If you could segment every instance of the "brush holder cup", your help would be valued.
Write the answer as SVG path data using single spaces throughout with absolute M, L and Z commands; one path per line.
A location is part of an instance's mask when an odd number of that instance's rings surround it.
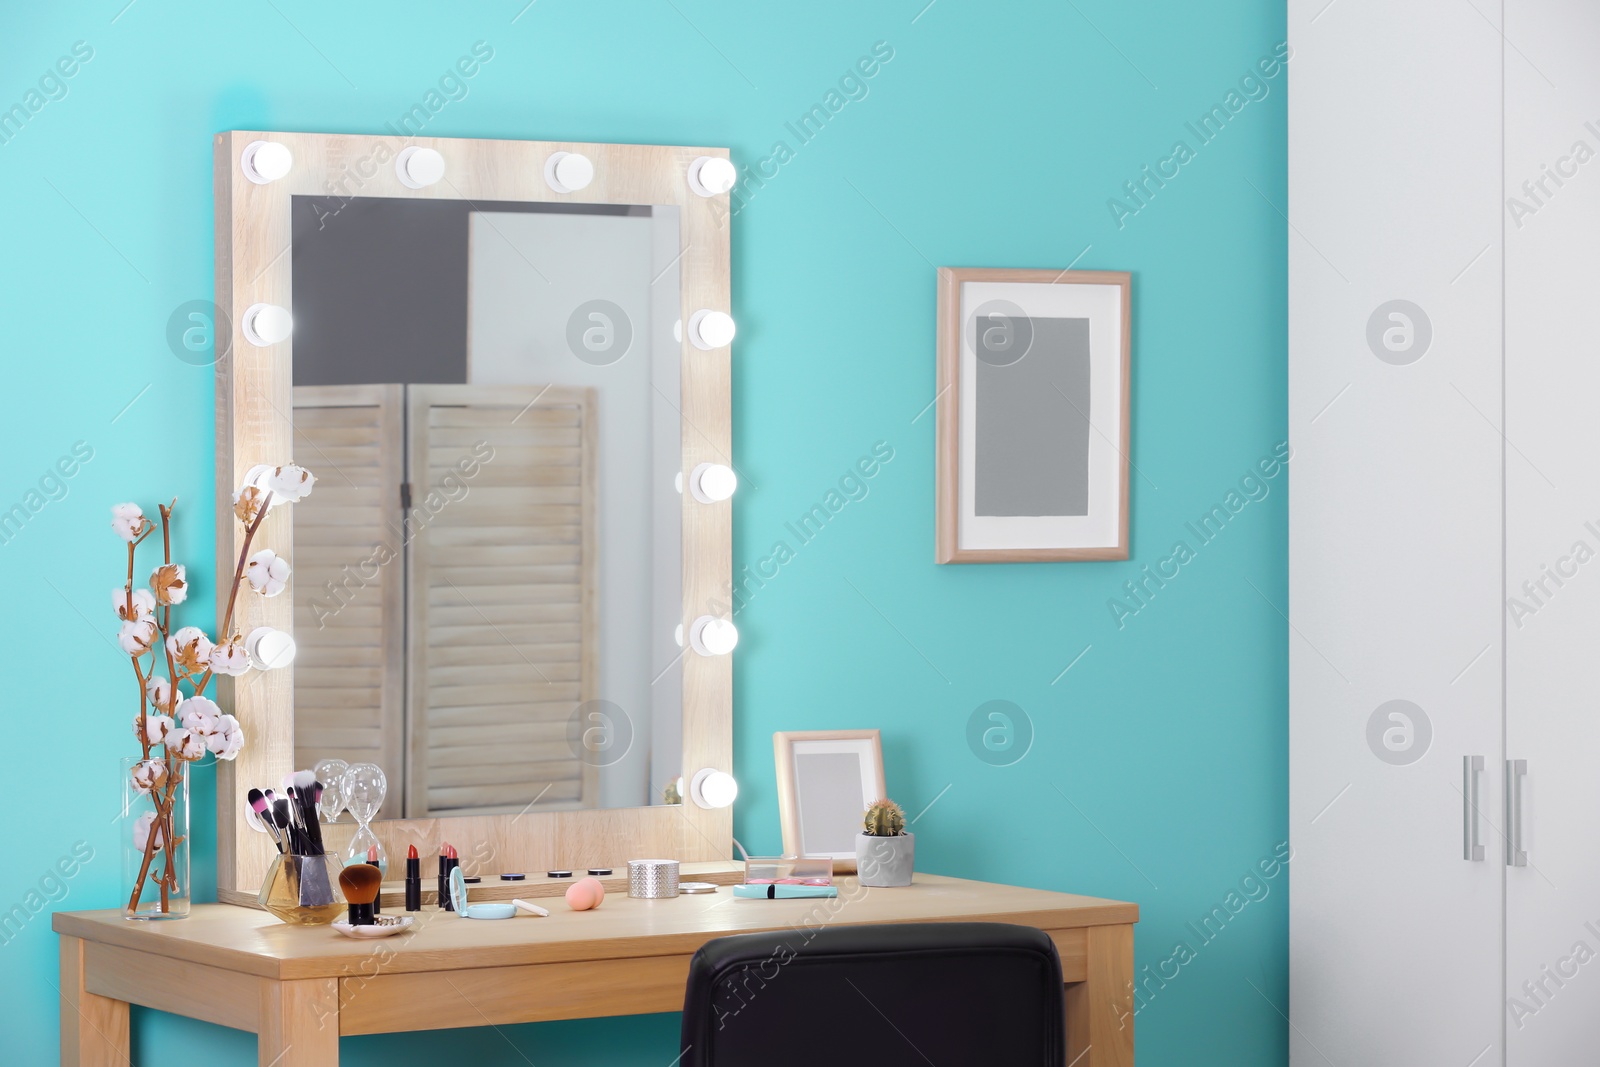
M 308 926 L 329 924 L 343 916 L 347 907 L 337 881 L 343 864 L 335 854 L 325 853 L 306 855 L 280 854 L 274 858 L 258 896 L 258 904 L 286 924 Z

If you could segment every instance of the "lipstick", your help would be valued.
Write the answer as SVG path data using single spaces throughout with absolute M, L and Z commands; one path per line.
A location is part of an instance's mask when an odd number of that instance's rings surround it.
M 419 854 L 414 844 L 409 846 L 405 869 L 405 911 L 410 912 L 420 911 L 422 907 L 422 896 Z
M 439 879 L 440 886 L 439 895 L 440 906 L 445 910 L 450 911 L 454 910 L 448 886 L 451 872 L 460 866 L 459 854 L 455 847 L 445 843 L 441 848 Z
M 374 845 L 369 847 L 366 857 L 366 862 L 370 865 L 382 869 L 379 862 L 378 847 Z M 372 909 L 374 915 L 381 914 L 381 880 L 378 894 L 374 897 Z

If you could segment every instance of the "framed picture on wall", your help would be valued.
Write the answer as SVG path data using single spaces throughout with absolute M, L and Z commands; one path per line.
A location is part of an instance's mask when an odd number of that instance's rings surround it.
M 856 842 L 866 808 L 886 795 L 880 730 L 837 730 L 781 732 L 774 734 L 774 743 L 783 845 L 785 855 L 833 858 L 835 871 L 855 871 L 857 857 Z
M 966 268 L 938 269 L 937 493 L 936 560 L 940 563 L 1082 561 L 1128 559 L 1128 457 L 1130 434 L 1131 274 L 1123 272 Z

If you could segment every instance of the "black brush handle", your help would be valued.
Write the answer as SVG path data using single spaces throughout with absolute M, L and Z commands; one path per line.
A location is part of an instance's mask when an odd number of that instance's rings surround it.
M 308 849 L 320 853 L 324 851 L 320 828 L 320 824 L 314 802 L 309 791 L 296 789 L 293 794 L 300 817 Z

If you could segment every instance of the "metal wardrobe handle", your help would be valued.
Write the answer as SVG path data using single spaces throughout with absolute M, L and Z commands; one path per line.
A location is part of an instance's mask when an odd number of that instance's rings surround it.
M 1484 861 L 1486 848 L 1480 842 L 1478 813 L 1480 798 L 1480 776 L 1485 762 L 1483 756 L 1463 756 L 1463 858 L 1468 861 Z
M 1506 760 L 1506 865 L 1516 867 L 1527 866 L 1527 853 L 1523 846 L 1523 805 L 1521 793 L 1521 782 L 1527 773 L 1527 761 L 1523 759 Z

